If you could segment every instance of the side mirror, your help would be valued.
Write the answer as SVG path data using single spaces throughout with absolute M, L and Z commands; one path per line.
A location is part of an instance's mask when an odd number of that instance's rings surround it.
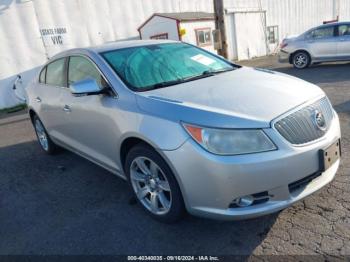
M 89 78 L 83 80 L 77 81 L 69 85 L 72 94 L 75 95 L 79 96 L 80 95 L 96 95 L 104 93 L 105 90 L 101 89 L 98 85 L 95 79 Z

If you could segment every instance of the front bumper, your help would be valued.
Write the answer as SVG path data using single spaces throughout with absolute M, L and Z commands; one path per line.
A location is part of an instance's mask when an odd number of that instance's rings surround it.
M 226 220 L 233 220 L 251 218 L 275 212 L 287 207 L 297 201 L 313 193 L 333 180 L 339 165 L 339 160 L 324 172 L 297 190 L 291 191 L 289 186 L 293 183 L 318 172 L 320 168 L 319 157 L 319 150 L 324 149 L 340 138 L 340 129 L 337 115 L 333 120 L 330 128 L 325 136 L 311 144 L 297 147 L 289 144 L 277 131 L 270 129 L 264 130 L 276 144 L 279 150 L 262 153 L 233 156 L 219 156 L 207 152 L 191 139 L 187 140 L 178 150 L 164 152 L 178 180 L 188 212 L 194 215 Z M 230 205 L 235 198 L 255 194 L 268 191 L 269 201 L 246 207 L 234 207 Z

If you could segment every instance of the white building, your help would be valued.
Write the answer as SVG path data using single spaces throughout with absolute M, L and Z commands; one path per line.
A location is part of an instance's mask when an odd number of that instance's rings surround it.
M 107 42 L 128 39 L 139 39 L 138 27 L 154 13 L 208 12 L 213 13 L 213 0 L 130 0 L 126 1 L 100 0 L 18 0 L 14 1 L 0 1 L 0 108 L 9 107 L 19 103 L 13 94 L 12 87 L 17 75 L 21 74 L 24 86 L 31 79 L 40 65 L 57 52 L 70 48 L 101 44 Z M 224 0 L 229 59 L 244 59 L 267 54 L 275 49 L 278 43 L 287 35 L 299 34 L 306 30 L 323 22 L 335 19 L 339 16 L 339 21 L 350 20 L 350 0 Z M 189 34 L 195 33 L 192 29 L 186 29 L 187 36 L 183 35 L 183 40 L 191 42 L 195 38 Z
M 168 39 L 186 42 L 203 48 L 211 52 L 215 52 L 212 34 L 213 30 L 215 30 L 215 18 L 213 13 L 201 12 L 179 12 L 175 13 L 155 13 L 142 24 L 138 29 L 141 39 Z

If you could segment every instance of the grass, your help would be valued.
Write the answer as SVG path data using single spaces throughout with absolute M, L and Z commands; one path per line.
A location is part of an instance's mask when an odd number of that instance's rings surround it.
M 27 108 L 27 105 L 25 104 L 21 104 L 17 105 L 13 107 L 8 108 L 0 109 L 0 114 L 7 114 L 17 112 L 23 110 Z

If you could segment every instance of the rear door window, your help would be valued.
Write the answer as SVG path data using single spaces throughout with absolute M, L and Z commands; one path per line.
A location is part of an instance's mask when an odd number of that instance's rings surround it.
M 65 87 L 66 87 L 65 68 L 65 58 L 61 58 L 47 65 L 46 80 L 46 84 L 54 86 Z
M 314 30 L 310 32 L 310 37 L 314 39 L 322 39 L 334 37 L 335 27 L 333 26 L 329 26 L 331 27 L 319 28 Z

